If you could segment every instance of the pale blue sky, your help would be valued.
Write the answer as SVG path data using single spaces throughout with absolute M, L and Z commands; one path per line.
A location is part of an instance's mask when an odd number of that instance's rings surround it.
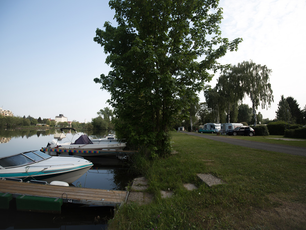
M 71 121 L 76 120 L 81 122 L 88 121 L 97 116 L 99 110 L 107 106 L 106 100 L 110 98 L 110 94 L 100 89 L 100 85 L 94 83 L 93 79 L 102 73 L 107 74 L 110 69 L 105 63 L 106 56 L 102 47 L 93 41 L 96 28 L 102 28 L 105 21 L 113 21 L 114 12 L 110 9 L 106 0 L 12 0 L 0 0 L 0 77 L 1 81 L 0 92 L 0 107 L 13 112 L 15 116 L 29 116 L 54 119 L 60 113 L 65 115 Z M 227 37 L 231 40 L 240 37 L 244 39 L 237 52 L 229 54 L 220 60 L 223 63 L 235 64 L 252 59 L 255 63 L 267 65 L 273 72 L 270 78 L 275 99 L 272 107 L 267 110 L 259 110 L 265 118 L 274 119 L 278 103 L 282 94 L 286 97 L 291 96 L 296 99 L 302 109 L 306 105 L 305 88 L 306 84 L 304 66 L 306 49 L 304 43 L 306 39 L 306 28 L 304 24 L 306 20 L 306 1 L 294 0 L 221 0 L 220 4 L 224 10 L 224 19 L 222 25 L 223 37 Z M 217 75 L 210 84 L 215 86 Z M 200 97 L 203 102 L 204 97 L 202 92 Z M 243 103 L 250 103 L 247 99 Z

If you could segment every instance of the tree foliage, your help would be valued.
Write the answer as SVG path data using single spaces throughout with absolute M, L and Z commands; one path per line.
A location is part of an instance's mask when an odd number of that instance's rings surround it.
M 299 124 L 303 124 L 303 114 L 300 108 L 299 109 L 299 105 L 296 100 L 292 97 L 287 97 L 286 100 L 290 108 L 291 116 L 291 122 L 294 123 Z
M 219 78 L 217 83 L 216 88 L 220 96 L 220 100 L 223 104 L 227 111 L 227 118 L 228 116 L 227 122 L 230 123 L 231 111 L 233 116 L 232 122 L 236 122 L 234 121 L 237 120 L 237 112 L 236 112 L 238 104 L 238 101 L 242 100 L 245 92 L 243 87 L 241 87 L 241 81 L 242 83 L 241 75 L 237 74 L 235 74 L 235 68 L 237 67 L 231 67 L 231 69 L 229 69 L 223 72 L 223 73 Z
M 276 112 L 276 116 L 277 120 L 283 121 L 290 122 L 291 118 L 291 114 L 289 105 L 287 101 L 284 97 L 284 94 L 283 96 L 282 94 L 281 99 L 278 104 L 278 108 Z
M 267 66 L 254 63 L 253 61 L 247 62 L 249 61 L 245 61 L 237 64 L 239 65 L 235 69 L 235 73 L 242 77 L 242 86 L 244 90 L 245 94 L 249 96 L 252 102 L 253 115 L 254 121 L 254 126 L 256 126 L 257 122 L 256 110 L 260 104 L 263 109 L 271 104 L 274 100 L 273 93 L 269 80 L 269 76 L 273 70 L 268 69 Z
M 241 104 L 240 106 L 239 104 L 238 113 L 238 121 L 241 122 L 246 122 L 248 125 L 251 121 L 252 113 L 252 108 L 251 108 L 246 104 Z
M 257 116 L 256 111 L 260 103 L 263 109 L 267 106 L 270 106 L 273 101 L 273 92 L 271 86 L 269 82 L 269 76 L 272 71 L 264 65 L 260 65 L 253 62 L 244 61 L 236 66 L 230 66 L 226 68 L 219 78 L 216 86 L 214 90 L 210 93 L 205 95 L 207 101 L 210 108 L 215 108 L 213 107 L 218 105 L 219 111 L 221 106 L 223 111 L 226 108 L 228 116 L 227 122 L 229 122 L 229 115 L 234 115 L 232 121 L 234 123 L 237 119 L 237 112 L 238 102 L 243 100 L 244 95 L 249 96 L 252 102 L 253 120 L 255 127 L 257 123 Z
M 219 123 L 220 121 L 220 114 L 223 110 L 224 112 L 225 105 L 224 101 L 223 101 L 219 92 L 218 93 L 216 86 L 215 88 L 204 91 L 204 94 L 208 108 L 212 109 L 211 110 L 212 118 L 210 122 L 214 122 Z
M 108 55 L 106 62 L 112 69 L 107 75 L 101 74 L 100 78 L 95 78 L 94 82 L 102 84 L 101 88 L 111 92 L 110 104 L 114 109 L 114 113 L 118 119 L 116 121 L 116 133 L 126 138 L 128 142 L 136 147 L 143 146 L 148 150 L 152 157 L 156 155 L 162 156 L 170 152 L 170 141 L 168 132 L 180 114 L 182 120 L 188 115 L 191 106 L 197 100 L 197 93 L 203 89 L 204 82 L 210 80 L 212 76 L 206 71 L 218 67 L 217 59 L 225 55 L 228 50 L 235 51 L 241 39 L 236 39 L 230 43 L 228 39 L 221 37 L 220 24 L 222 17 L 222 9 L 218 7 L 218 0 L 167 0 L 163 1 L 141 0 L 137 1 L 127 0 L 113 0 L 108 3 L 115 12 L 115 16 L 118 26 L 114 28 L 108 21 L 104 25 L 104 30 L 97 29 L 94 41 L 101 45 Z
M 278 120 L 284 121 L 295 124 L 304 124 L 304 122 L 303 111 L 301 110 L 300 109 L 298 104 L 296 100 L 292 97 L 283 98 L 285 97 L 282 94 L 281 99 L 278 104 L 278 108 L 276 112 L 276 116 Z

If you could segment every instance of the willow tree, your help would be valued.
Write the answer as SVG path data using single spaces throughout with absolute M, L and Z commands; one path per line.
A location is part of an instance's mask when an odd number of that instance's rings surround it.
M 214 122 L 219 123 L 220 121 L 220 112 L 221 114 L 224 110 L 224 102 L 217 91 L 217 89 L 215 86 L 214 88 L 204 91 L 204 94 L 207 105 L 211 110 L 211 114 Z
M 219 78 L 216 87 L 216 89 L 220 97 L 220 101 L 227 107 L 227 122 L 230 123 L 230 116 L 231 110 L 234 114 L 234 108 L 238 108 L 238 101 L 242 101 L 244 94 L 244 90 L 242 86 L 241 85 L 241 77 L 240 75 L 235 73 L 236 68 L 237 67 L 233 66 L 231 68 L 226 70 L 222 74 Z
M 108 22 L 104 22 L 104 30 L 97 29 L 94 41 L 101 45 L 108 56 L 106 62 L 113 69 L 106 75 L 101 73 L 100 78 L 95 78 L 94 82 L 102 84 L 101 88 L 110 92 L 111 96 L 109 102 L 112 107 L 117 118 L 115 126 L 117 135 L 125 137 L 129 144 L 147 149 L 152 156 L 162 156 L 170 153 L 170 138 L 168 134 L 177 115 L 182 111 L 190 111 L 190 106 L 196 99 L 197 95 L 203 88 L 204 82 L 210 80 L 211 76 L 208 71 L 218 66 L 217 59 L 225 55 L 228 50 L 234 51 L 241 40 L 238 38 L 232 41 L 221 37 L 220 25 L 222 17 L 222 9 L 218 7 L 219 0 L 165 0 L 161 1 L 145 0 L 111 0 L 108 5 L 115 11 L 115 18 L 118 26 L 114 27 Z
M 235 73 L 240 75 L 242 77 L 241 81 L 241 85 L 244 91 L 250 98 L 252 103 L 252 107 L 254 120 L 254 127 L 257 123 L 256 111 L 259 105 L 261 104 L 262 109 L 266 108 L 266 107 L 271 105 L 274 100 L 273 96 L 273 92 L 269 80 L 269 76 L 273 70 L 268 69 L 266 65 L 257 64 L 252 61 L 248 62 L 249 61 L 245 61 L 241 63 L 238 63 L 237 68 L 235 68 Z

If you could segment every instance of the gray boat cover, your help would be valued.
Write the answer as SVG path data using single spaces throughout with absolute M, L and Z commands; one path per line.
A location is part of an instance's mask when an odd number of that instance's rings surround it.
M 73 143 L 76 144 L 93 144 L 93 143 L 89 138 L 87 135 L 82 135 Z

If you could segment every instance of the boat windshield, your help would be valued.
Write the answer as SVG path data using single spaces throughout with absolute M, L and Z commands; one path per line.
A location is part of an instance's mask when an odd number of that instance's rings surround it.
M 42 160 L 45 158 L 39 157 L 41 156 L 34 154 L 36 153 L 30 152 L 26 152 L 28 153 L 24 153 L 24 155 L 32 159 L 33 161 L 37 162 Z
M 31 151 L 29 152 L 21 153 L 17 155 L 7 157 L 0 159 L 0 166 L 5 167 L 21 166 L 24 165 L 31 164 L 35 162 L 38 162 L 51 157 L 51 156 L 48 155 L 38 151 Z
M 22 154 L 17 154 L 19 155 L 16 155 L 0 159 L 0 165 L 3 167 L 19 166 L 28 164 L 33 163 L 33 160 L 30 159 Z
M 43 152 L 39 151 L 33 151 L 34 153 L 38 155 L 44 159 L 52 158 L 51 157 L 51 156 Z

